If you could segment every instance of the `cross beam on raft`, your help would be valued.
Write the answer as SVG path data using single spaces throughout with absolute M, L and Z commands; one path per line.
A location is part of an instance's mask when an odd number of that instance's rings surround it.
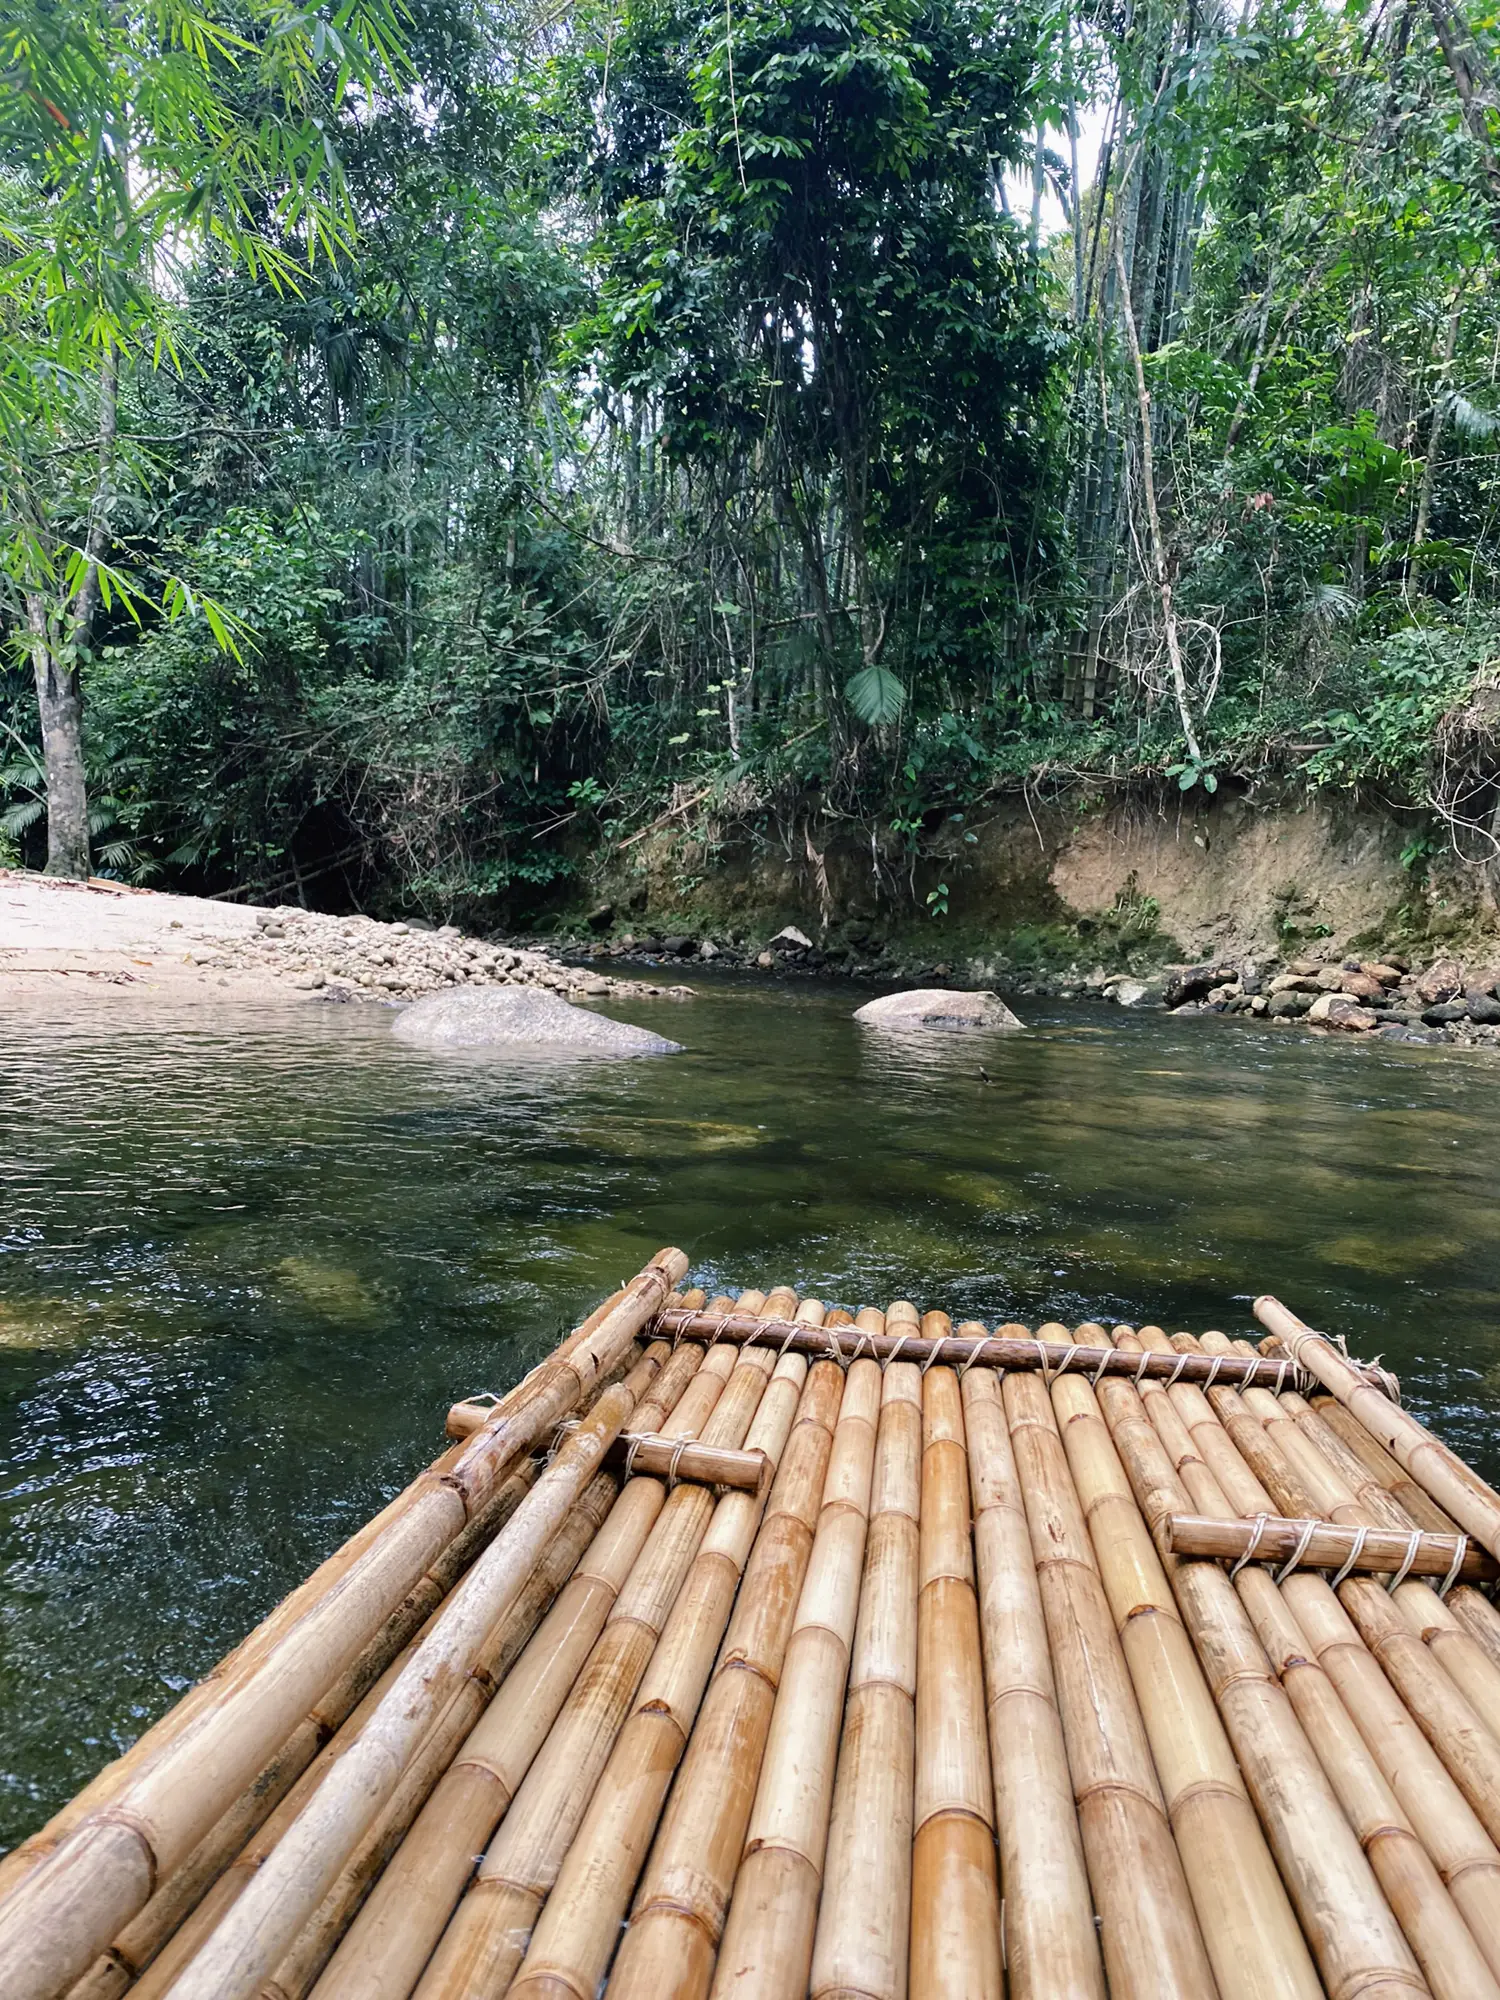
M 637 1474 L 664 1477 L 670 1485 L 681 1481 L 758 1492 L 769 1466 L 764 1454 L 705 1445 L 677 1437 L 634 1431 L 620 1433 L 605 1456 L 606 1467 L 622 1469 L 627 1477 Z M 446 1419 L 446 1435 L 463 1440 L 483 1427 L 494 1405 L 466 1399 L 451 1406 Z M 557 1443 L 565 1442 L 567 1427 L 559 1427 Z
M 1433 1577 L 1469 1583 L 1493 1582 L 1500 1577 L 1500 1563 L 1463 1535 L 1344 1526 L 1334 1522 L 1262 1515 L 1238 1520 L 1174 1513 L 1162 1523 L 1166 1552 L 1236 1562 L 1256 1561 L 1281 1567 L 1285 1574 L 1297 1568 L 1335 1570 L 1341 1572 Z
M 848 1362 L 865 1355 L 885 1363 L 897 1359 L 962 1368 L 978 1365 L 1017 1371 L 1038 1370 L 1047 1378 L 1064 1373 L 1086 1374 L 1096 1381 L 1105 1376 L 1127 1376 L 1136 1381 L 1189 1382 L 1200 1386 L 1261 1387 L 1274 1391 L 1314 1388 L 1321 1378 L 1302 1362 L 1253 1355 L 1134 1352 L 1094 1344 L 1049 1342 L 1018 1333 L 929 1336 L 915 1330 L 880 1333 L 846 1327 L 815 1329 L 796 1321 L 665 1307 L 647 1330 L 663 1336 L 782 1346 L 785 1350 Z M 1400 1397 L 1396 1376 L 1371 1364 L 1345 1361 L 1345 1369 L 1362 1385 L 1394 1401 Z

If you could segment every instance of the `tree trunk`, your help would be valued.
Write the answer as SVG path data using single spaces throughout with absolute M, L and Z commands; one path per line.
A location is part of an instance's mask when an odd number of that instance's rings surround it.
M 82 696 L 76 652 L 70 657 L 60 643 L 46 600 L 38 594 L 27 595 L 29 629 L 45 763 L 48 845 L 46 871 L 49 875 L 86 879 L 90 873 L 88 822 L 82 741 Z
M 90 874 L 89 831 L 83 747 L 83 701 L 80 665 L 90 646 L 101 599 L 100 566 L 109 548 L 117 412 L 118 358 L 112 349 L 100 364 L 99 469 L 84 547 L 86 566 L 72 602 L 56 609 L 40 591 L 27 593 L 29 641 L 37 693 L 47 789 L 48 848 L 46 873 L 85 880 Z

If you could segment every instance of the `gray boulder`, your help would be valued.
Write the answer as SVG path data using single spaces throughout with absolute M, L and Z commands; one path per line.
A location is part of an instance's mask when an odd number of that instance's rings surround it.
M 599 1057 L 619 1058 L 680 1052 L 682 1046 L 652 1032 L 569 1004 L 556 995 L 540 989 L 504 986 L 481 986 L 434 992 L 414 1002 L 394 1018 L 392 1031 L 404 1040 L 430 1047 L 487 1047 L 565 1049 Z
M 1122 1007 L 1138 1008 L 1160 1003 L 1160 991 L 1155 990 L 1147 983 L 1133 978 L 1125 977 L 1112 982 L 1105 990 L 1105 997 Z
M 854 1018 L 870 1026 L 888 1029 L 985 1029 L 1020 1030 L 1024 1025 L 993 991 L 963 991 L 943 989 L 913 989 L 872 1000 L 856 1010 Z

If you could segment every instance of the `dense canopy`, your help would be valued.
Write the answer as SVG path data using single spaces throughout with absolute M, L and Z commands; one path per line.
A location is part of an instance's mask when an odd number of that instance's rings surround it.
M 174 886 L 525 915 L 565 898 L 589 860 L 669 808 L 784 835 L 849 827 L 913 846 L 998 787 L 1249 782 L 1366 785 L 1415 808 L 1412 861 L 1448 841 L 1476 861 L 1499 853 L 1500 116 L 1491 17 L 1448 0 L 1007 8 L 991 0 L 584 0 L 344 2 L 16 0 L 0 29 L 0 506 L 0 858 Z

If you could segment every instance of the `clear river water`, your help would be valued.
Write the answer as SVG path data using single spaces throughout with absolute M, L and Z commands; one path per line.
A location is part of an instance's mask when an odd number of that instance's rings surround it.
M 1408 1402 L 1493 1480 L 1500 1477 L 1500 1063 L 1493 1055 L 1325 1040 L 1248 1023 L 1030 1002 L 1024 1037 L 878 1039 L 849 1018 L 863 995 L 845 986 L 706 983 L 691 1005 L 647 1000 L 610 1010 L 686 1041 L 685 1056 L 632 1063 L 544 1063 L 425 1053 L 394 1040 L 385 1010 L 307 1005 L 273 1016 L 149 1010 L 127 998 L 0 1007 L 0 1850 L 27 1833 L 207 1669 L 293 1584 L 441 1449 L 445 1407 L 461 1393 L 504 1388 L 580 1314 L 666 1242 L 681 1244 L 710 1291 L 782 1282 L 852 1308 L 901 1296 L 987 1321 L 1104 1318 L 1251 1332 L 1250 1299 L 1263 1289 L 1400 1371 Z

